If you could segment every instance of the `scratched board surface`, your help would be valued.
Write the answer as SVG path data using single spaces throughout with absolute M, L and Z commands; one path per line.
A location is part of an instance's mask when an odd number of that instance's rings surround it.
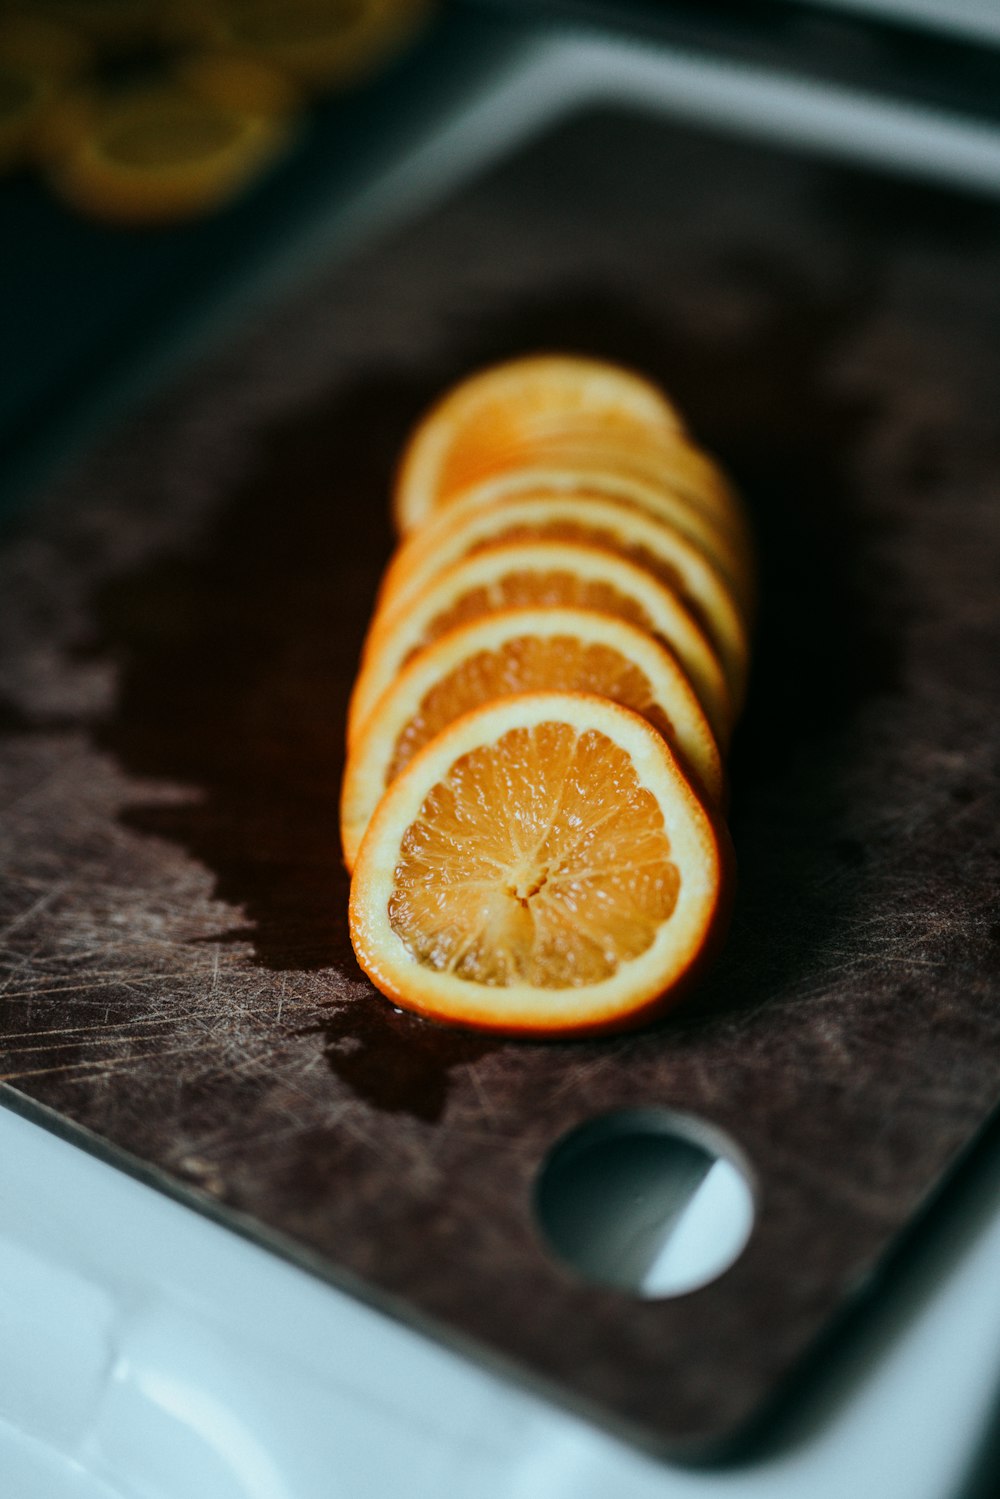
M 39 501 L 2 554 L 3 946 L 0 1039 L 2 1083 L 127 1163 L 363 1295 L 647 1442 L 678 1452 L 717 1445 L 755 1412 L 876 1265 L 1000 1098 L 997 932 L 1000 465 L 1000 255 L 995 208 L 611 111 L 565 122 L 348 266 L 332 272 L 148 407 Z M 735 747 L 731 822 L 741 867 L 738 903 L 726 952 L 696 1001 L 642 1035 L 578 1044 L 508 1044 L 451 1031 L 393 1012 L 353 963 L 336 831 L 345 703 L 374 589 L 391 543 L 385 498 L 406 428 L 444 385 L 483 361 L 538 347 L 578 349 L 633 362 L 664 383 L 745 488 L 759 537 L 763 593 L 750 704 Z M 582 1284 L 548 1258 L 531 1219 L 538 1164 L 567 1129 L 608 1109 L 648 1104 L 685 1109 L 727 1130 L 751 1159 L 760 1187 L 756 1229 L 740 1261 L 715 1284 L 676 1300 L 645 1302 Z

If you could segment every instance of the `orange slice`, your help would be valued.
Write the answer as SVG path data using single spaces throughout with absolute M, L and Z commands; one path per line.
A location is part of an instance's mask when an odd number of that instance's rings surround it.
M 430 742 L 386 791 L 362 843 L 350 888 L 350 932 L 358 961 L 377 987 L 394 1003 L 432 1018 L 486 1031 L 535 1036 L 575 1035 L 635 1027 L 676 1002 L 711 955 L 728 915 L 731 869 L 727 835 L 691 788 L 664 740 L 639 714 L 591 695 L 551 693 L 508 698 L 466 715 Z
M 348 744 L 352 744 L 381 695 L 411 657 L 437 637 L 465 622 L 503 609 L 551 605 L 590 608 L 628 620 L 648 632 L 673 652 L 690 680 L 720 743 L 727 742 L 733 719 L 732 701 L 719 660 L 698 624 L 674 593 L 636 563 L 599 548 L 570 542 L 526 541 L 493 547 L 458 562 L 433 579 L 401 614 L 383 626 L 376 620 L 369 633 L 348 713 Z
M 65 79 L 79 74 L 92 60 L 92 50 L 86 39 L 74 28 L 36 14 L 10 14 L 0 17 L 0 57 L 5 65 L 14 66 L 54 78 Z
M 75 84 L 60 95 L 44 113 L 32 133 L 30 143 L 31 156 L 40 167 L 52 166 L 81 145 L 92 129 L 100 113 L 100 101 L 95 89 L 87 84 Z
M 32 135 L 54 97 L 51 79 L 10 64 L 0 54 L 0 171 L 16 165 L 28 155 Z
M 159 223 L 185 218 L 229 200 L 278 154 L 288 140 L 288 123 L 272 115 L 243 113 L 200 99 L 180 87 L 143 90 L 105 104 L 89 130 L 52 166 L 52 185 L 69 203 L 100 218 L 120 223 Z
M 194 54 L 181 60 L 174 70 L 178 82 L 191 94 L 221 108 L 243 114 L 269 116 L 289 113 L 302 103 L 301 90 L 287 73 L 251 57 L 205 52 Z
M 166 0 L 20 0 L 37 18 L 73 26 L 97 44 L 101 53 L 143 45 L 155 39 L 157 16 Z
M 56 23 L 28 15 L 0 17 L 0 169 L 15 166 L 30 156 L 37 131 L 60 98 L 69 81 L 90 62 L 90 49 L 77 33 Z
M 572 541 L 604 547 L 645 567 L 678 595 L 708 636 L 724 667 L 736 712 L 744 699 L 749 657 L 746 625 L 726 584 L 704 553 L 675 531 L 641 511 L 613 499 L 528 493 L 486 508 L 475 498 L 445 507 L 402 544 L 385 575 L 376 618 L 388 624 L 430 580 L 449 565 L 490 545 L 527 539 Z
M 341 807 L 341 833 L 346 865 L 352 868 L 362 836 L 385 789 L 435 735 L 461 715 L 487 702 L 520 693 L 554 690 L 592 693 L 609 698 L 639 713 L 668 740 L 683 765 L 715 806 L 723 798 L 723 776 L 718 749 L 705 715 L 687 679 L 672 656 L 642 630 L 624 620 L 577 608 L 510 609 L 450 631 L 417 655 L 383 694 L 350 752 L 344 777 Z
M 610 470 L 665 489 L 681 496 L 747 551 L 751 534 L 743 503 L 715 460 L 680 434 L 668 434 L 661 438 L 603 433 L 582 427 L 578 430 L 538 435 L 514 445 L 485 452 L 478 467 L 470 459 L 466 469 L 466 487 L 504 472 L 531 467 L 572 467 L 584 473 Z M 435 507 L 449 503 L 456 488 L 441 489 Z
M 367 73 L 408 38 L 430 8 L 429 0 L 188 0 L 176 5 L 171 20 L 172 34 L 216 48 L 253 57 L 285 71 L 303 83 L 324 86 L 352 82 Z
M 533 355 L 493 366 L 462 381 L 432 407 L 413 431 L 401 461 L 395 497 L 395 513 L 400 532 L 408 532 L 449 496 L 494 472 L 503 454 L 520 450 L 524 445 L 568 430 L 631 439 L 649 435 L 680 434 L 684 427 L 676 410 L 655 386 L 630 370 L 596 359 L 562 355 Z
M 507 470 L 457 493 L 440 511 L 451 512 L 462 504 L 488 506 L 525 494 L 610 498 L 649 514 L 694 544 L 714 563 L 732 589 L 745 618 L 752 619 L 756 601 L 755 564 L 748 535 L 734 540 L 730 528 L 670 487 L 613 469 L 575 468 L 568 464 L 556 467 L 532 466 Z M 437 517 L 438 510 L 404 540 L 415 538 Z

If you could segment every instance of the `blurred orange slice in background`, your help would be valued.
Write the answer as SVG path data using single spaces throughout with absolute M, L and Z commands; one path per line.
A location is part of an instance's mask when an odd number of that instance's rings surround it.
M 174 0 L 168 11 L 166 23 L 174 37 L 202 47 L 247 56 L 285 72 L 304 85 L 324 88 L 361 81 L 369 72 L 410 39 L 432 8 L 430 0 Z
M 186 218 L 228 201 L 286 146 L 290 134 L 286 117 L 269 113 L 245 113 L 199 97 L 177 85 L 143 89 L 101 102 L 88 125 L 52 164 L 49 177 L 54 188 L 67 202 L 105 220 L 125 224 L 157 224 Z
M 72 29 L 38 17 L 14 14 L 0 18 L 0 169 L 7 169 L 29 159 L 33 153 L 33 140 L 41 123 L 72 81 L 90 63 L 91 51 L 86 39 Z

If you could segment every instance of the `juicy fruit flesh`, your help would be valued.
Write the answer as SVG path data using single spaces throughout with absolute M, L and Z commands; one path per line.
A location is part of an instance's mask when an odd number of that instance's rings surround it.
M 478 651 L 443 676 L 423 697 L 420 704 L 398 736 L 386 776 L 386 784 L 391 783 L 424 744 L 463 713 L 493 699 L 513 694 L 553 689 L 589 692 L 612 699 L 639 712 L 668 738 L 673 727 L 663 710 L 654 700 L 652 687 L 645 673 L 618 650 L 570 636 L 542 636 L 529 634 L 505 641 L 495 649 Z
M 540 571 L 524 569 L 509 572 L 463 593 L 446 609 L 432 619 L 420 644 L 426 644 L 449 630 L 490 613 L 517 607 L 572 606 L 592 609 L 622 617 L 651 633 L 652 622 L 642 606 L 607 582 L 587 579 L 567 570 Z
M 414 959 L 427 968 L 495 988 L 520 983 L 549 990 L 599 983 L 648 950 L 676 907 L 681 882 L 656 798 L 640 784 L 628 753 L 598 730 L 544 722 L 530 728 L 516 728 L 460 757 L 429 793 L 401 841 L 389 904 L 390 925 Z

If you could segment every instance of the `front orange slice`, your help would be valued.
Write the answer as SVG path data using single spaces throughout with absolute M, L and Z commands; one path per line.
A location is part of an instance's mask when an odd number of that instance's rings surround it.
M 434 1019 L 505 1034 L 543 1036 L 578 1035 L 634 1027 L 678 1001 L 713 951 L 729 910 L 731 867 L 727 835 L 695 794 L 663 738 L 640 716 L 600 697 L 553 693 L 510 698 L 468 714 L 431 741 L 387 790 L 362 842 L 350 889 L 351 938 L 361 967 L 392 1002 Z
M 680 434 L 684 426 L 674 407 L 652 383 L 630 370 L 601 360 L 567 355 L 533 355 L 509 361 L 474 374 L 449 391 L 417 424 L 402 458 L 395 495 L 395 514 L 400 531 L 407 533 L 448 497 L 493 472 L 493 460 L 525 443 L 569 429 L 628 440 L 650 434 Z
M 639 626 L 671 650 L 689 678 L 720 743 L 727 743 L 734 717 L 731 696 L 719 659 L 701 628 L 676 594 L 636 563 L 598 547 L 562 541 L 523 541 L 493 547 L 461 560 L 437 576 L 399 614 L 383 622 L 376 619 L 366 641 L 362 663 L 349 706 L 347 743 L 352 744 L 384 691 L 416 652 L 449 630 L 485 615 L 517 607 L 566 606 L 586 608 L 623 618 Z
M 528 493 L 485 507 L 474 497 L 444 508 L 401 545 L 385 575 L 376 617 L 387 624 L 407 610 L 412 599 L 438 574 L 453 563 L 493 545 L 523 540 L 563 540 L 603 547 L 646 568 L 676 593 L 709 637 L 724 667 L 736 711 L 743 703 L 750 654 L 746 624 L 723 577 L 699 548 L 650 515 L 611 498 Z
M 723 798 L 723 775 L 718 748 L 699 702 L 674 657 L 646 633 L 622 619 L 579 608 L 512 609 L 482 618 L 448 633 L 420 652 L 386 690 L 350 751 L 344 777 L 341 806 L 341 835 L 346 865 L 352 867 L 365 830 L 383 793 L 422 748 L 455 719 L 485 703 L 516 694 L 550 690 L 586 692 L 606 697 L 641 714 L 670 743 L 684 767 L 714 806 Z

